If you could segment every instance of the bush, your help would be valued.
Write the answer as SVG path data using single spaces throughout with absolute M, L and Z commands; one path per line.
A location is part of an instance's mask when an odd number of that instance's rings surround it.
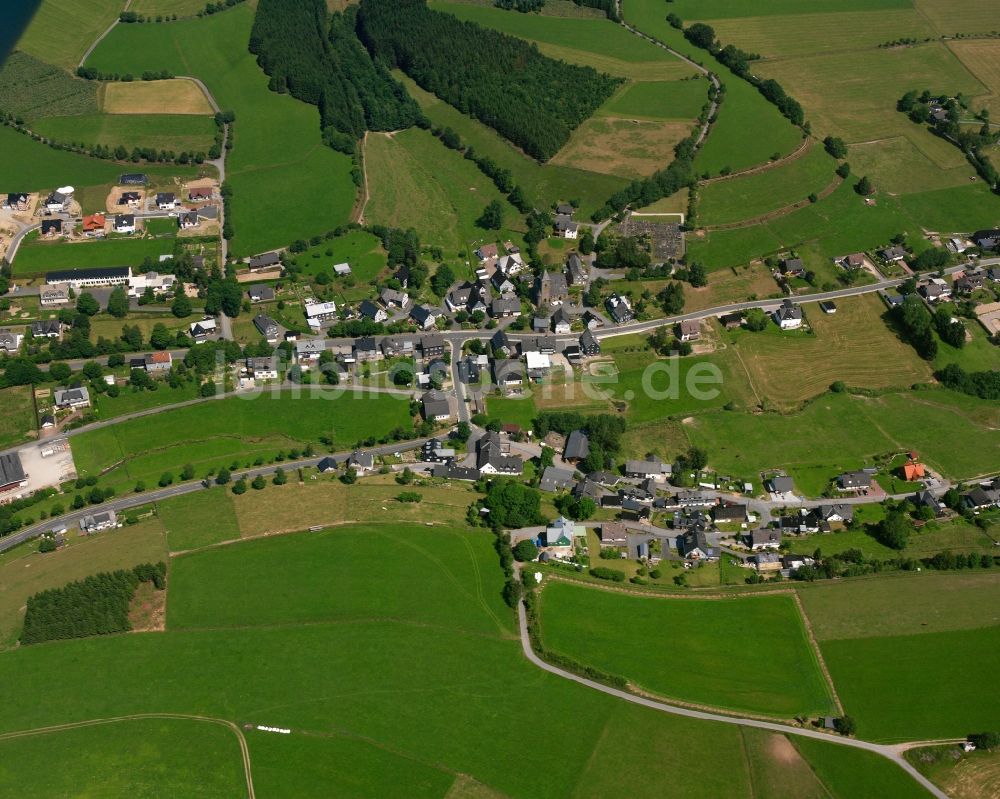
M 537 547 L 534 542 L 529 539 L 523 539 L 514 546 L 512 550 L 514 558 L 520 562 L 526 562 L 535 560 L 538 556 L 539 552 Z
M 596 578 L 616 582 L 625 582 L 626 578 L 625 572 L 618 570 L 605 567 L 594 567 L 589 569 L 589 573 Z
M 975 745 L 977 749 L 985 750 L 989 751 L 1000 747 L 1000 732 L 990 731 L 970 734 L 968 737 L 969 742 Z
M 418 492 L 414 492 L 402 492 L 395 498 L 402 503 L 418 503 L 422 501 L 422 495 Z

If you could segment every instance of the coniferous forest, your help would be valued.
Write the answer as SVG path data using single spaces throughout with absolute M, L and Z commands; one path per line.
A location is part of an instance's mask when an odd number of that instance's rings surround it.
M 62 588 L 45 590 L 28 598 L 23 632 L 19 641 L 25 645 L 55 640 L 111 634 L 130 630 L 129 611 L 130 603 L 140 582 L 152 582 L 156 588 L 161 590 L 165 587 L 166 565 L 162 562 L 155 564 L 142 564 L 130 570 L 100 573 L 68 584 Z
M 357 31 L 374 58 L 389 68 L 401 68 L 423 88 L 487 125 L 537 159 L 545 162 L 561 149 L 575 128 L 585 120 L 611 95 L 621 80 L 585 67 L 573 65 L 543 56 L 533 44 L 427 8 L 425 0 L 362 0 Z
M 260 0 L 249 45 L 263 71 L 271 77 L 270 88 L 319 107 L 326 142 L 338 150 L 352 154 L 356 141 L 368 130 L 397 130 L 411 127 L 420 116 L 419 108 L 401 85 L 393 79 L 384 66 L 373 61 L 355 34 L 356 7 L 341 14 L 328 15 L 325 0 Z

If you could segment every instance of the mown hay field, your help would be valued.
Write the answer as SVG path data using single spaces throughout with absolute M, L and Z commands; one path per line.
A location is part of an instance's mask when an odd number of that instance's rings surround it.
M 175 114 L 208 115 L 212 113 L 212 107 L 201 89 L 193 80 L 175 79 L 152 81 L 113 82 L 104 85 L 101 97 L 102 110 L 109 114 Z

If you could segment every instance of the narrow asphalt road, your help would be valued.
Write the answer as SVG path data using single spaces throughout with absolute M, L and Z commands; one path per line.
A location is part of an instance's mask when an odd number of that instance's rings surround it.
M 694 719 L 710 721 L 765 730 L 781 734 L 812 738 L 829 744 L 846 746 L 871 752 L 893 761 L 937 799 L 949 799 L 948 795 L 926 778 L 901 755 L 899 748 L 824 733 L 814 730 L 754 719 L 719 714 L 672 705 L 629 693 L 580 676 L 550 664 L 538 656 L 531 647 L 524 604 L 519 602 L 518 609 L 520 636 L 524 655 L 535 666 L 545 671 L 625 701 L 655 710 Z
M 201 479 L 169 486 L 151 491 L 119 497 L 107 502 L 73 511 L 58 517 L 54 517 L 20 530 L 0 539 L 0 552 L 8 550 L 48 531 L 58 524 L 64 524 L 68 527 L 77 523 L 86 516 L 101 511 L 113 510 L 117 513 L 136 507 L 203 490 L 225 490 L 224 486 L 206 488 Z M 232 474 L 233 481 L 243 477 L 251 480 L 258 476 L 271 476 L 279 467 L 291 472 L 300 467 L 314 467 L 322 460 L 328 457 L 333 458 L 340 466 L 354 450 L 350 450 L 264 466 L 235 470 Z M 377 455 L 391 455 L 396 453 L 420 448 L 428 439 L 422 438 L 364 449 Z

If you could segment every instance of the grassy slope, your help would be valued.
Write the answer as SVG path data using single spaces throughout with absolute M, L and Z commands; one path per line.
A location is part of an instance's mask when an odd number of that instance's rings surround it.
M 14 262 L 14 273 L 18 276 L 30 276 L 39 275 L 51 270 L 111 266 L 128 266 L 137 267 L 148 257 L 157 260 L 160 255 L 173 253 L 174 242 L 172 238 L 156 239 L 122 238 L 73 243 L 41 241 L 37 239 L 27 240 L 20 247 Z
M 163 527 L 157 519 L 148 521 L 90 538 L 71 537 L 68 546 L 53 553 L 37 554 L 35 545 L 20 547 L 6 554 L 0 562 L 0 650 L 13 646 L 20 631 L 22 609 L 28 597 L 42 590 L 61 586 L 68 582 L 97 572 L 131 567 L 144 562 L 155 562 L 165 558 L 167 551 Z
M 0 407 L 3 407 L 3 413 L 0 417 L 0 448 L 5 448 L 19 444 L 26 440 L 28 434 L 36 429 L 36 422 L 32 397 L 32 390 L 30 386 L 14 387 L 0 390 Z
M 463 251 L 469 243 L 485 237 L 489 240 L 509 238 L 513 233 L 510 227 L 497 231 L 485 231 L 474 224 L 489 202 L 497 198 L 503 203 L 505 225 L 520 224 L 520 215 L 478 169 L 454 150 L 450 150 L 428 132 L 417 128 L 391 135 L 369 134 L 365 150 L 369 189 L 371 198 L 365 211 L 366 221 L 406 229 L 412 227 L 419 231 L 422 244 L 440 246 L 450 255 Z
M 771 170 L 706 185 L 699 192 L 700 222 L 708 226 L 749 219 L 806 199 L 810 193 L 818 193 L 834 181 L 836 162 L 819 147 L 813 147 L 809 152 L 794 161 Z
M 806 639 L 797 608 L 788 597 L 778 596 L 729 602 L 706 600 L 679 601 L 652 599 L 556 582 L 546 587 L 542 594 L 543 637 L 548 648 L 636 682 L 645 689 L 673 698 L 782 717 L 828 713 L 832 707 L 830 695 Z M 738 674 L 731 669 L 737 658 L 740 664 Z
M 128 487 L 138 478 L 156 483 L 163 471 L 177 471 L 187 463 L 195 464 L 200 476 L 208 469 L 262 455 L 270 458 L 279 450 L 317 440 L 320 435 L 333 435 L 341 449 L 370 436 L 383 434 L 396 426 L 408 427 L 408 404 L 397 397 L 386 395 L 364 396 L 346 395 L 334 400 L 306 395 L 297 399 L 285 393 L 259 395 L 255 399 L 231 398 L 160 413 L 150 418 L 137 419 L 83 434 L 73 441 L 77 471 L 82 475 L 97 475 L 124 460 L 107 478 L 112 484 Z
M 69 180 L 75 187 L 114 182 L 122 171 L 119 165 L 67 152 L 55 150 L 7 127 L 0 127 L 0 167 L 5 187 L 18 187 L 22 190 L 37 191 L 63 185 Z
M 43 0 L 31 23 L 17 44 L 18 49 L 71 71 L 75 69 L 86 50 L 111 23 L 125 6 L 124 0 L 97 0 L 83 4 L 73 0 Z
M 157 514 L 165 529 L 169 548 L 172 553 L 209 545 L 220 541 L 238 538 L 240 534 L 231 493 L 224 490 L 214 490 L 177 497 L 157 504 Z
M 695 119 L 707 101 L 708 83 L 702 79 L 673 81 L 653 81 L 634 83 L 628 86 L 599 109 L 599 113 L 632 118 L 667 119 Z
M 25 785 L 33 796 L 99 796 L 105 799 L 124 799 L 139 796 L 162 796 L 215 797 L 244 795 L 246 789 L 239 747 L 235 733 L 219 725 L 193 720 L 169 719 L 145 719 L 124 721 L 0 742 L 0 791 L 7 795 L 24 795 Z M 52 767 L 52 751 L 73 752 L 75 756 L 62 759 L 57 769 Z
M 987 690 L 1000 665 L 1000 627 L 872 638 L 833 640 L 820 645 L 846 710 L 857 717 L 859 736 L 882 741 L 961 737 L 974 730 L 991 728 L 1000 709 L 1000 698 L 995 691 Z M 960 666 L 962 678 L 951 680 L 942 677 Z
M 870 752 L 839 746 L 830 746 L 811 739 L 792 737 L 795 747 L 809 761 L 818 777 L 822 780 L 835 799 L 853 799 L 864 796 L 869 797 L 885 796 L 895 799 L 926 799 L 931 795 L 918 785 L 897 766 Z
M 45 117 L 32 124 L 33 131 L 60 142 L 78 142 L 86 145 L 125 146 L 130 152 L 133 147 L 151 147 L 161 150 L 207 152 L 213 142 L 215 131 L 213 118 L 187 114 L 171 115 L 92 114 L 79 116 Z
M 237 233 L 230 246 L 235 255 L 243 256 L 275 247 L 336 227 L 347 220 L 356 193 L 350 178 L 350 159 L 321 144 L 317 109 L 288 96 L 268 92 L 266 78 L 246 48 L 254 12 L 249 3 L 212 17 L 159 25 L 120 26 L 94 51 L 87 64 L 103 70 L 140 72 L 165 68 L 203 79 L 221 107 L 234 110 L 237 118 L 234 148 L 227 159 L 227 178 L 233 189 L 232 220 Z M 309 198 L 304 204 L 290 201 L 295 198 Z

